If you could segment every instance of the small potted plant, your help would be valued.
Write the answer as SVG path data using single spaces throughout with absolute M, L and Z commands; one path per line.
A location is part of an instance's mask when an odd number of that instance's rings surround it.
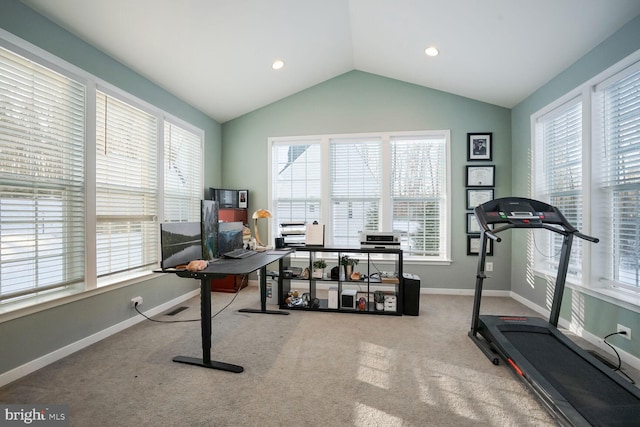
M 325 260 L 321 259 L 318 259 L 313 262 L 312 267 L 313 265 L 313 270 L 312 277 L 315 278 L 322 278 L 324 274 L 324 269 L 326 268 L 327 264 Z
M 383 311 L 384 309 L 384 293 L 381 291 L 374 291 L 374 297 L 375 307 L 377 311 Z
M 351 276 L 353 269 L 354 266 L 358 264 L 359 260 L 356 258 L 352 258 L 348 255 L 344 255 L 340 257 L 340 264 L 344 266 L 345 274 L 345 280 L 349 280 Z

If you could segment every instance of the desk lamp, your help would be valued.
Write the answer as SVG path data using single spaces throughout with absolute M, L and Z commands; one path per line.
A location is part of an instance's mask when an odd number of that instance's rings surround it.
M 258 223 L 258 219 L 267 218 L 271 218 L 272 214 L 268 210 L 264 209 L 257 209 L 252 215 L 253 220 L 254 218 L 254 229 L 256 241 L 259 246 L 265 246 L 261 241 L 260 236 L 259 238 Z

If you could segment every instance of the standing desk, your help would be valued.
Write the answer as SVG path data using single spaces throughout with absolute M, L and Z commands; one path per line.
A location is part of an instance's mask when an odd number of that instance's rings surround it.
M 260 269 L 260 289 L 261 309 L 240 309 L 241 312 L 288 315 L 287 311 L 271 310 L 266 310 L 266 266 L 278 260 L 281 268 L 283 258 L 293 252 L 289 250 L 271 250 L 269 251 L 261 252 L 243 259 L 230 259 L 222 258 L 210 264 L 206 269 L 199 271 L 176 271 L 178 277 L 199 279 L 201 283 L 201 315 L 202 347 L 203 355 L 202 359 L 185 356 L 176 356 L 172 361 L 208 368 L 237 373 L 243 372 L 244 368 L 240 366 L 211 360 L 211 337 L 212 333 L 211 324 L 211 279 L 233 274 L 248 274 Z

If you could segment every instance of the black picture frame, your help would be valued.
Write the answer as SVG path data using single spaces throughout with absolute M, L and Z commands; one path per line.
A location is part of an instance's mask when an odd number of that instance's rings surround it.
M 479 255 L 480 240 L 480 236 L 468 235 L 467 238 L 467 255 Z M 486 250 L 486 256 L 493 256 L 493 240 L 487 239 L 488 244 Z
M 465 187 L 495 187 L 495 165 L 467 165 L 465 168 Z
M 494 199 L 495 192 L 493 188 L 474 188 L 466 190 L 466 210 L 472 210 L 478 205 Z
M 492 132 L 484 132 L 480 133 L 467 133 L 467 161 L 492 161 Z
M 478 235 L 481 233 L 481 229 L 476 217 L 473 212 L 466 212 L 466 233 L 469 235 Z M 493 224 L 488 224 L 489 229 L 493 229 Z

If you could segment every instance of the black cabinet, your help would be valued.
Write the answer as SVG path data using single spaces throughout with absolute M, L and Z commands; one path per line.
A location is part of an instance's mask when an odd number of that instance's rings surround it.
M 403 251 L 398 249 L 342 248 L 308 247 L 295 248 L 295 256 L 287 257 L 279 272 L 281 285 L 278 290 L 279 305 L 281 309 L 328 311 L 386 315 L 403 315 Z M 327 266 L 321 272 L 314 268 L 322 259 Z M 349 260 L 355 264 L 349 270 L 344 264 Z

